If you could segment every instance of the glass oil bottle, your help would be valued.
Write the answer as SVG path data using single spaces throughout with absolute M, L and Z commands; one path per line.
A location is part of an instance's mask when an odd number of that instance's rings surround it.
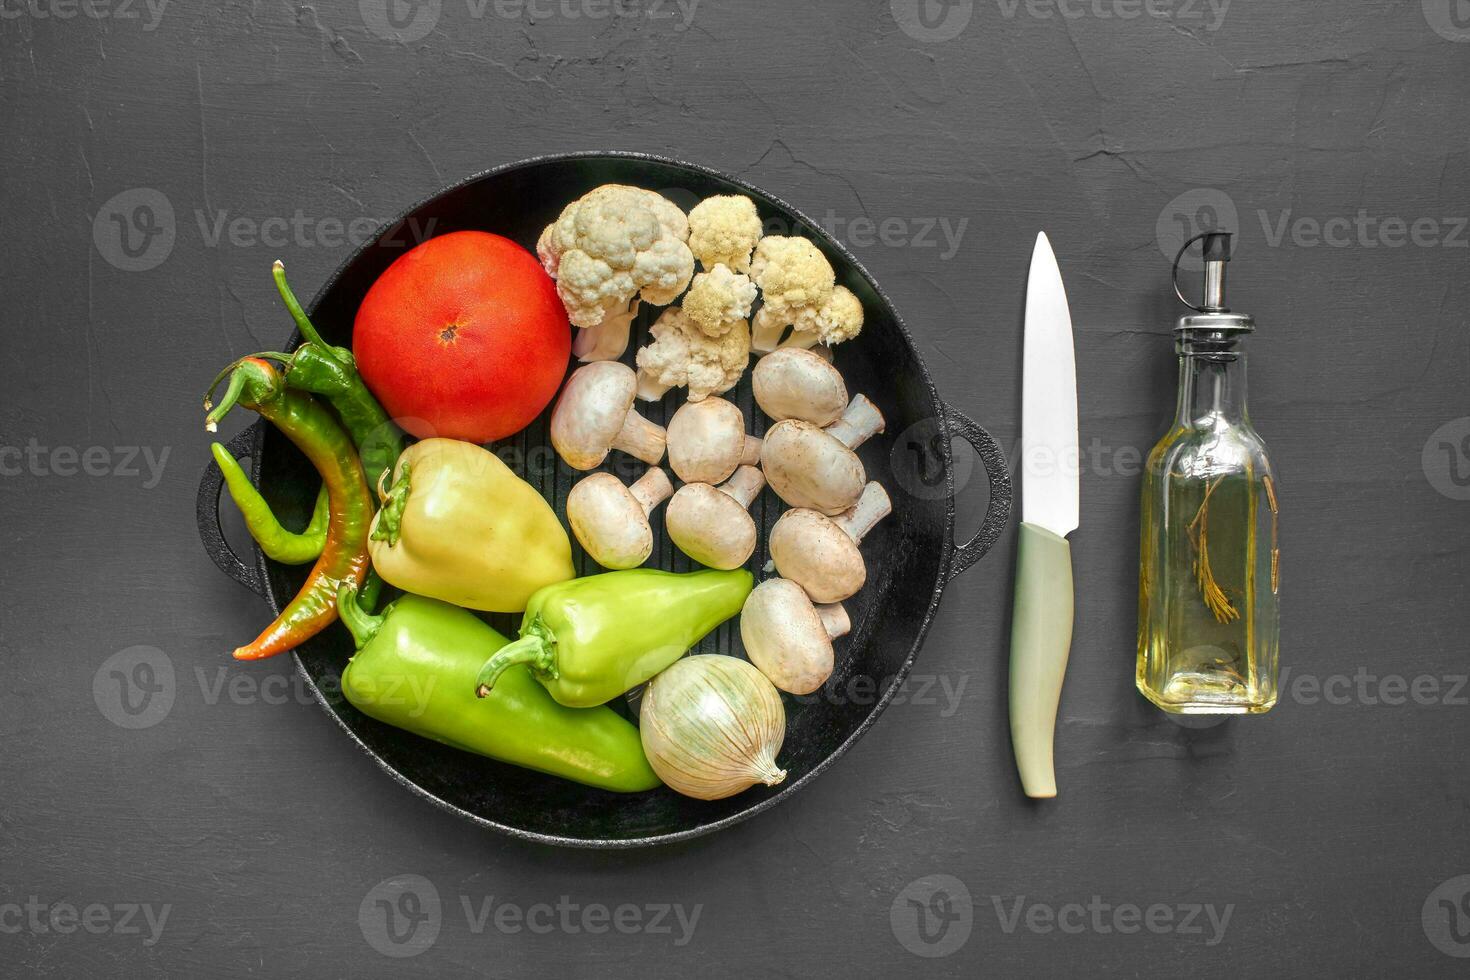
M 1187 242 L 1174 263 L 1175 292 L 1194 312 L 1180 318 L 1175 329 L 1179 368 L 1178 404 L 1172 426 L 1147 457 L 1142 494 L 1141 546 L 1137 686 L 1150 701 L 1167 712 L 1185 714 L 1255 714 L 1267 712 L 1277 701 L 1279 613 L 1278 487 L 1264 443 L 1251 425 L 1246 406 L 1246 357 L 1240 342 L 1255 328 L 1252 316 L 1230 312 L 1225 303 L 1225 269 L 1230 257 L 1230 232 L 1209 232 Z M 1178 264 L 1189 244 L 1202 238 L 1205 270 L 1203 303 L 1197 306 L 1185 300 L 1178 287 Z

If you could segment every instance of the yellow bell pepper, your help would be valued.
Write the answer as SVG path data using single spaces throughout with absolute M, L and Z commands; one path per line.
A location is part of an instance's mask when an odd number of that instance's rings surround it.
M 471 609 L 498 612 L 523 611 L 532 594 L 543 587 L 575 577 L 569 538 L 552 509 L 536 490 L 516 476 L 497 456 L 476 444 L 445 438 L 428 438 L 411 446 L 399 456 L 392 483 L 370 530 L 369 548 L 373 565 L 383 580 L 408 592 L 436 598 Z

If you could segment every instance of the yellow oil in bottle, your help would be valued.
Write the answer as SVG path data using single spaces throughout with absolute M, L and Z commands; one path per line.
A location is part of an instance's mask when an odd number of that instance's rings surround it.
M 1277 484 L 1264 443 L 1253 428 L 1246 407 L 1246 357 L 1239 344 L 1254 328 L 1254 319 L 1225 306 L 1225 275 L 1230 256 L 1230 233 L 1210 231 L 1186 242 L 1174 264 L 1174 292 L 1195 312 L 1181 317 L 1175 329 L 1179 368 L 1178 400 L 1173 425 L 1148 456 L 1142 491 L 1139 619 L 1136 684 L 1145 697 L 1165 711 L 1184 714 L 1253 714 L 1267 712 L 1277 701 L 1280 575 Z M 1201 240 L 1204 275 L 1202 305 L 1189 304 L 1178 287 L 1178 263 L 1194 240 Z
M 1162 441 L 1150 457 L 1142 519 L 1143 559 L 1140 566 L 1140 622 L 1136 685 L 1152 702 L 1167 711 L 1179 713 L 1262 713 L 1273 707 L 1277 697 L 1279 567 L 1274 482 L 1247 453 L 1247 468 L 1239 472 L 1218 473 L 1188 450 L 1189 437 Z

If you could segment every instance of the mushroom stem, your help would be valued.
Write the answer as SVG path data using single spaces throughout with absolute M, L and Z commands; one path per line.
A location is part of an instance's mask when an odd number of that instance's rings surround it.
M 755 466 L 759 463 L 762 444 L 762 439 L 747 434 L 744 440 L 742 454 L 740 460 L 740 466 Z
M 639 299 L 635 296 L 625 309 L 605 311 L 602 321 L 593 326 L 582 328 L 573 339 L 573 352 L 581 362 L 587 362 L 619 359 L 625 351 L 629 342 L 631 324 L 639 309 Z
M 664 428 L 646 419 L 633 409 L 629 409 L 624 424 L 612 444 L 612 448 L 625 452 L 651 465 L 657 464 L 664 455 L 666 440 L 666 433 Z
M 869 531 L 892 510 L 890 498 L 880 483 L 871 480 L 866 486 L 857 503 L 851 508 L 831 520 L 852 538 L 854 542 L 860 544 Z
M 850 448 L 855 449 L 873 435 L 884 431 L 885 421 L 879 409 L 864 395 L 860 394 L 854 396 L 843 414 L 837 421 L 826 427 L 825 431 Z
M 751 465 L 741 465 L 727 481 L 717 488 L 733 499 L 743 508 L 747 509 L 765 486 L 765 476 L 758 467 Z
M 638 501 L 646 516 L 673 493 L 673 487 L 667 476 L 659 466 L 651 466 L 644 475 L 628 487 L 628 491 Z
M 849 634 L 851 627 L 850 619 L 845 609 L 841 603 L 813 605 L 829 638 L 834 639 Z

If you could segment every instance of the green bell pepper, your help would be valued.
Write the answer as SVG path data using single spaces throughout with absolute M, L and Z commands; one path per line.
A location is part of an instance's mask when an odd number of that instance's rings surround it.
M 517 639 L 494 653 L 479 670 L 475 692 L 482 698 L 494 692 L 515 667 L 525 664 L 558 702 L 574 709 L 601 705 L 661 672 L 719 625 L 739 612 L 752 588 L 753 576 L 743 569 L 725 571 L 705 570 L 682 574 L 639 568 L 595 575 L 549 585 L 530 596 Z
M 343 673 L 340 684 L 346 700 L 371 717 L 442 744 L 617 793 L 646 791 L 662 784 L 643 754 L 638 728 L 609 708 L 573 709 L 557 704 L 524 665 L 505 671 L 487 702 L 473 698 L 469 685 L 487 654 L 507 645 L 510 641 L 468 611 L 445 602 L 411 594 L 402 595 L 376 617 L 361 610 L 349 586 L 338 595 L 343 618 L 358 648 Z

